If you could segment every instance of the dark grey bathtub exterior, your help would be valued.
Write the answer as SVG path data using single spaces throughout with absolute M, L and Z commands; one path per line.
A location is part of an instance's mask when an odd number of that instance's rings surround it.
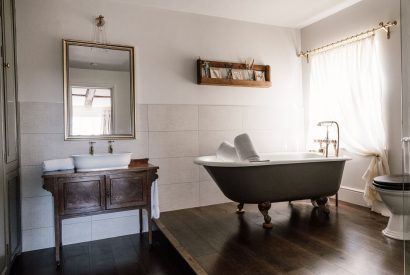
M 225 167 L 203 165 L 214 180 L 226 197 L 238 203 L 247 203 L 258 204 L 264 202 L 273 202 L 290 201 L 306 199 L 317 199 L 334 195 L 339 191 L 346 159 L 338 161 L 329 161 L 323 160 L 315 162 L 263 165 L 259 166 Z

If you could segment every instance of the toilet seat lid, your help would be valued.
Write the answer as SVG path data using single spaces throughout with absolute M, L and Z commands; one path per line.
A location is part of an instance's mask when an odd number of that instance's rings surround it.
M 401 175 L 393 175 L 379 176 L 374 178 L 373 183 L 374 186 L 382 189 L 393 190 L 410 190 L 410 175 L 408 174 L 403 174 Z

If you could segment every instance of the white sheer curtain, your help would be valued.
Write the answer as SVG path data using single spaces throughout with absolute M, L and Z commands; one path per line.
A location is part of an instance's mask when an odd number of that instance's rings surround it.
M 102 125 L 101 127 L 103 131 L 103 135 L 108 135 L 112 134 L 111 129 L 111 108 L 106 108 L 108 109 L 103 110 L 102 114 L 102 118 L 101 123 L 102 121 Z
M 310 78 L 309 126 L 309 141 L 311 141 L 314 129 L 318 121 L 327 120 L 335 120 L 340 124 L 341 136 L 341 146 L 354 154 L 371 157 L 370 163 L 362 178 L 366 184 L 364 198 L 373 211 L 388 215 L 389 213 L 372 185 L 373 178 L 378 175 L 389 174 L 389 169 L 386 152 L 386 137 L 382 119 L 382 90 L 379 60 L 375 43 L 374 36 L 363 40 L 315 55 L 310 58 L 311 69 Z

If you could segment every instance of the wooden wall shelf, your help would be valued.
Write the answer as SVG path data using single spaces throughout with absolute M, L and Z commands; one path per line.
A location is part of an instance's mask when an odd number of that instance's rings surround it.
M 265 80 L 257 81 L 254 75 L 252 80 L 235 79 L 229 78 L 225 75 L 221 75 L 221 78 L 211 77 L 211 72 L 205 72 L 204 66 L 207 62 L 209 68 L 217 68 L 222 69 L 226 73 L 228 69 L 237 70 L 242 72 L 246 72 L 246 64 L 241 63 L 222 62 L 197 59 L 197 83 L 200 85 L 208 85 L 231 86 L 245 87 L 266 88 L 271 87 L 270 70 L 270 65 L 253 65 L 250 71 L 254 71 L 255 73 L 262 72 Z

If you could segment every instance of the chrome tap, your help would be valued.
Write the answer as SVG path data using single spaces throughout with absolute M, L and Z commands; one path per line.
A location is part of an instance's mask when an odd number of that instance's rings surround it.
M 90 155 L 94 155 L 94 144 L 97 142 L 89 141 L 89 153 Z
M 319 143 L 319 148 L 318 152 L 323 153 L 324 156 L 328 157 L 328 152 L 329 148 L 328 148 L 330 144 L 333 144 L 334 152 L 337 152 L 337 140 L 335 139 L 330 139 L 327 137 L 324 139 L 316 139 L 313 141 Z M 325 146 L 322 145 L 325 144 Z
M 109 140 L 108 143 L 108 153 L 111 154 L 113 153 L 113 146 L 114 140 Z
M 318 142 L 319 142 L 320 147 L 319 152 L 323 153 L 325 157 L 328 157 L 328 150 L 329 144 L 333 144 L 333 145 L 335 152 L 336 157 L 340 156 L 339 155 L 339 143 L 340 139 L 339 126 L 337 122 L 335 121 L 322 121 L 317 124 L 317 126 L 326 126 L 326 138 L 324 139 L 318 139 L 313 141 Z M 337 139 L 335 140 L 329 139 L 329 127 L 333 125 L 333 124 L 336 125 L 337 131 Z M 323 149 L 322 144 L 325 143 L 325 149 Z

